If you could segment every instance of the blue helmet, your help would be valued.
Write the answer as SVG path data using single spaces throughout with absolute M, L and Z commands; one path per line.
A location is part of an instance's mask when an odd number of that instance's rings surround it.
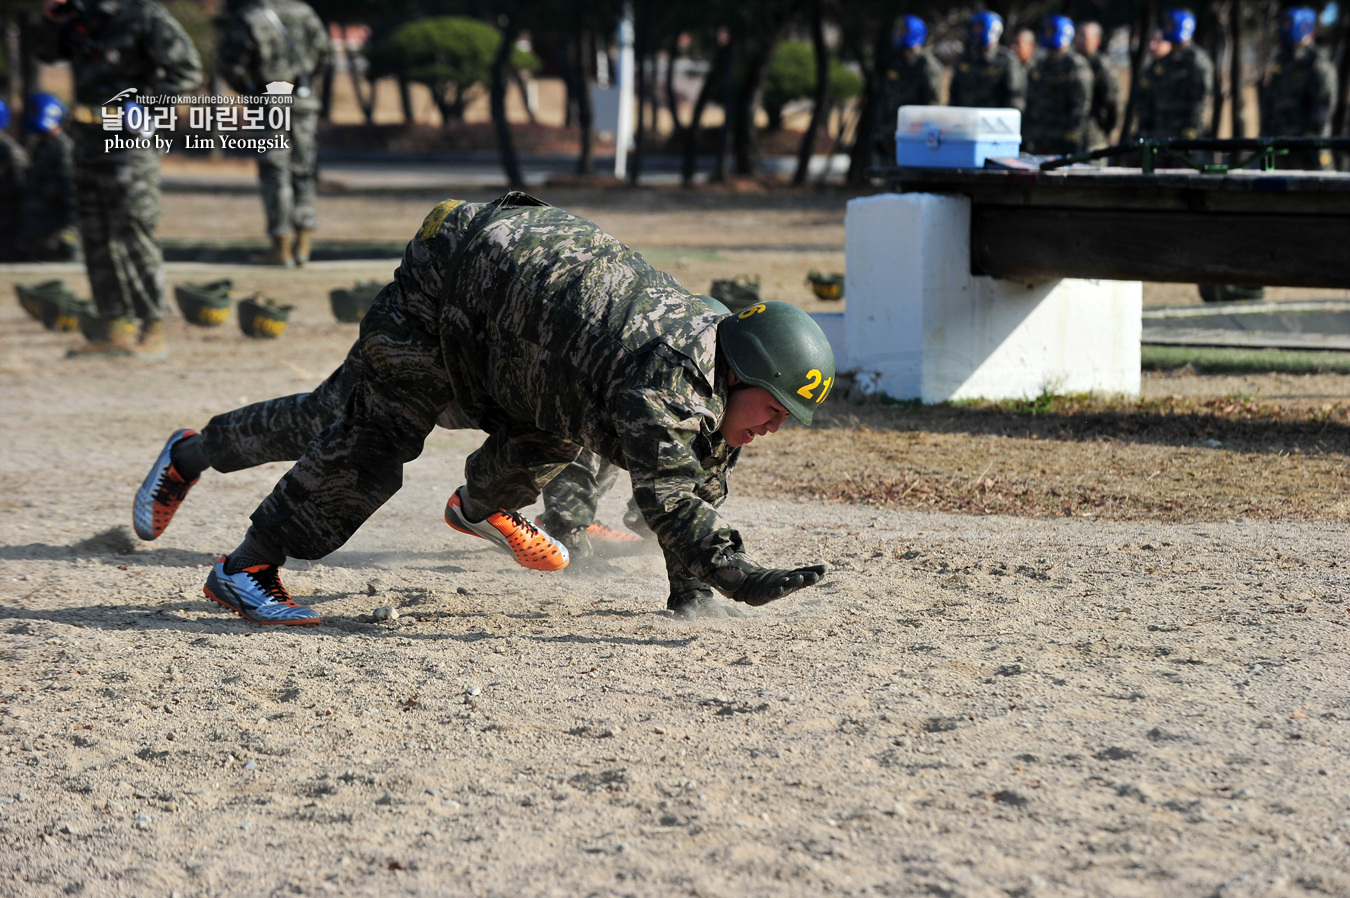
M 1286 10 L 1281 18 L 1279 29 L 1279 34 L 1284 43 L 1291 46 L 1299 44 L 1307 37 L 1313 33 L 1316 22 L 1316 12 L 1310 7 L 1294 7 Z
M 66 113 L 66 107 L 53 95 L 46 93 L 40 93 L 29 96 L 25 126 L 30 132 L 39 133 L 52 133 L 61 123 Z
M 7 128 L 10 122 L 10 114 L 8 106 L 3 99 L 0 99 L 0 130 Z
M 1039 40 L 1040 45 L 1049 50 L 1063 50 L 1070 46 L 1073 40 L 1075 32 L 1074 24 L 1068 17 L 1061 15 L 1049 15 L 1043 20 L 1040 31 Z
M 923 46 L 927 38 L 927 28 L 922 19 L 913 15 L 904 15 L 897 24 L 893 36 L 893 42 L 896 47 L 908 49 L 916 49 Z
M 1184 8 L 1168 8 L 1162 13 L 1163 35 L 1166 40 L 1174 44 L 1180 44 L 1190 41 L 1195 33 L 1196 21 L 1194 14 L 1188 9 Z
M 994 12 L 983 11 L 973 15 L 968 24 L 968 34 L 973 45 L 980 47 L 986 47 L 997 43 L 1003 33 L 1004 25 L 1002 18 Z

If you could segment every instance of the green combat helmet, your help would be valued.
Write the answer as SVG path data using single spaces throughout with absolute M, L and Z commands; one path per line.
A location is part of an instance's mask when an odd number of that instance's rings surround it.
M 182 314 L 189 323 L 200 326 L 213 327 L 222 324 L 228 318 L 230 306 L 235 294 L 233 281 L 228 278 L 205 283 L 176 285 L 174 289 L 175 298 Z
M 808 273 L 806 280 L 815 296 L 822 300 L 831 301 L 843 299 L 844 294 L 845 275 L 841 273 L 822 272 L 813 268 Z
M 14 285 L 22 308 L 29 314 L 41 322 L 49 330 L 61 332 L 72 332 L 78 329 L 81 315 L 97 315 L 91 301 L 79 299 L 58 279 L 30 286 L 18 284 Z
M 758 277 L 752 278 L 747 275 L 740 275 L 732 279 L 715 279 L 709 289 L 709 294 L 722 302 L 734 313 L 760 301 L 761 293 L 760 281 Z
M 718 342 L 730 366 L 740 380 L 766 389 L 800 422 L 809 426 L 816 406 L 824 400 L 833 385 L 835 374 L 834 354 L 827 338 L 817 323 L 801 310 L 785 302 L 767 301 L 752 305 L 719 323 Z
M 385 285 L 383 281 L 366 281 L 357 283 L 351 288 L 340 288 L 330 291 L 330 299 L 332 310 L 338 321 L 346 323 L 359 323 Z
M 270 300 L 252 297 L 239 302 L 238 308 L 240 328 L 246 336 L 258 338 L 277 338 L 285 331 L 293 305 L 278 305 Z

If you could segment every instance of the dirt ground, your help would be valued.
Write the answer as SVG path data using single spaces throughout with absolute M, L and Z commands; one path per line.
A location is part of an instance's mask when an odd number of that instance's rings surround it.
M 1350 616 L 1345 555 L 1349 379 L 1340 376 L 1147 374 L 1142 401 L 1072 398 L 1019 405 L 853 406 L 837 394 L 814 429 L 791 428 L 748 449 L 724 510 L 765 564 L 828 563 L 826 581 L 737 620 L 686 623 L 665 615 L 663 566 L 655 551 L 611 561 L 608 570 L 536 574 L 444 527 L 440 513 L 480 435 L 438 430 L 405 473 L 405 487 L 346 546 L 324 560 L 286 565 L 287 585 L 325 618 L 314 630 L 267 631 L 224 613 L 200 593 L 209 564 L 239 541 L 251 511 L 285 469 L 278 464 L 224 476 L 208 471 L 162 539 L 143 544 L 130 535 L 130 498 L 168 433 L 249 401 L 309 389 L 341 360 L 356 331 L 331 317 L 328 290 L 392 273 L 389 261 L 330 263 L 291 273 L 248 266 L 170 265 L 171 284 L 223 277 L 296 305 L 288 331 L 276 342 L 170 322 L 171 359 L 155 363 L 64 360 L 74 337 L 45 331 L 8 299 L 0 308 L 0 830 L 0 895 L 1005 896 L 1350 895 Z M 759 273 L 766 295 L 825 310 L 800 283 L 808 267 L 843 269 L 843 196 L 556 191 L 544 197 L 592 218 L 700 291 L 712 277 Z M 257 240 L 262 212 L 252 196 L 168 194 L 161 235 L 182 242 Z M 325 241 L 404 241 L 436 197 L 322 197 Z M 79 268 L 0 266 L 0 290 L 58 275 L 87 296 Z M 1185 286 L 1149 286 L 1147 302 L 1192 301 Z M 606 496 L 601 517 L 617 523 L 627 489 Z M 395 606 L 397 620 L 375 622 L 377 607 Z

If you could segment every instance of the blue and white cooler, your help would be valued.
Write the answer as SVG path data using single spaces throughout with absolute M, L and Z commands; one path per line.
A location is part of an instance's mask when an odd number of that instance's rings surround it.
M 896 139 L 896 162 L 899 167 L 983 168 L 986 158 L 1015 157 L 1019 154 L 1021 113 L 1018 109 L 932 106 L 903 106 L 898 109 Z

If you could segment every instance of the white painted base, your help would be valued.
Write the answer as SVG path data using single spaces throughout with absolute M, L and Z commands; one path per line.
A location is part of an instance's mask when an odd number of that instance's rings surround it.
M 877 372 L 881 390 L 892 397 L 929 403 L 961 399 L 1030 399 L 1044 392 L 1139 395 L 1142 283 L 1068 279 L 1027 285 L 970 274 L 970 200 L 959 196 L 906 193 L 859 198 L 849 202 L 846 217 L 847 302 L 842 346 L 835 344 L 839 371 Z

